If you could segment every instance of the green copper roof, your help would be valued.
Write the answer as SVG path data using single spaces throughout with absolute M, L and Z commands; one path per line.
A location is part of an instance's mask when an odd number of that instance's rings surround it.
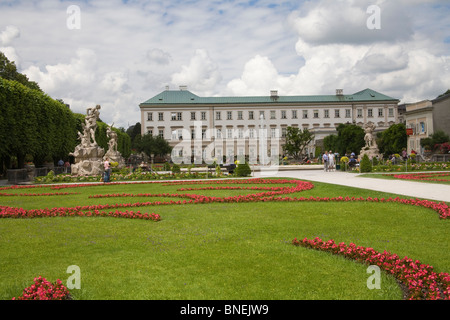
M 382 94 L 370 89 L 366 89 L 351 95 L 322 95 L 300 96 L 279 96 L 275 99 L 269 95 L 265 96 L 246 96 L 224 97 L 200 97 L 187 90 L 167 90 L 146 101 L 141 104 L 142 106 L 149 105 L 154 105 L 193 104 L 264 104 L 287 103 L 319 103 L 326 102 L 330 103 L 349 102 L 369 102 L 386 101 L 399 102 L 399 100 Z

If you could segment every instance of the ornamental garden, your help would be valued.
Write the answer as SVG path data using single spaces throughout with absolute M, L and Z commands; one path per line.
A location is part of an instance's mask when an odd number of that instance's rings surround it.
M 448 204 L 421 199 L 402 198 L 384 193 L 285 178 L 234 178 L 230 179 L 163 180 L 75 183 L 36 184 L 25 186 L 8 186 L 0 189 L 0 237 L 3 244 L 0 249 L 0 289 L 1 299 L 48 299 L 99 300 L 118 299 L 174 300 L 197 299 L 251 300 L 258 299 L 281 300 L 318 300 L 327 299 L 388 300 L 415 299 L 437 300 L 450 298 L 450 254 L 448 250 L 450 208 Z M 377 279 L 368 271 L 374 268 L 380 271 Z M 75 265 L 78 271 L 76 276 L 66 270 Z

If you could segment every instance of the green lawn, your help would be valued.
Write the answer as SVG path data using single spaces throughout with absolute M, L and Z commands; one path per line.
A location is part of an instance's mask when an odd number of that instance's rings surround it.
M 17 219 L 0 219 L 0 299 L 8 300 L 21 294 L 22 289 L 30 285 L 36 276 L 41 275 L 52 281 L 59 278 L 65 283 L 70 275 L 66 271 L 70 265 L 79 265 L 81 273 L 81 289 L 70 291 L 75 299 L 173 299 L 244 300 L 263 299 L 402 299 L 402 293 L 394 278 L 382 274 L 381 290 L 368 290 L 367 285 L 367 266 L 325 253 L 292 246 L 292 238 L 317 237 L 372 247 L 380 252 L 386 250 L 433 265 L 438 272 L 450 272 L 449 228 L 448 220 L 440 220 L 438 214 L 430 209 L 391 203 L 347 202 L 253 202 L 249 203 L 226 203 L 167 205 L 133 208 L 129 210 L 161 214 L 162 220 L 158 222 L 117 218 L 88 217 Z M 63 189 L 57 192 L 80 192 L 74 195 L 1 197 L 1 204 L 28 209 L 100 204 L 131 203 L 150 200 L 144 197 L 92 199 L 89 195 L 115 193 L 194 193 L 206 195 L 225 196 L 256 193 L 254 190 L 217 190 L 177 191 L 181 186 L 154 184 L 105 185 Z M 310 197 L 357 196 L 386 198 L 391 195 L 359 189 L 315 183 L 314 189 L 287 196 Z M 47 188 L 8 191 L 8 193 L 56 192 Z M 151 200 L 172 200 L 162 197 L 155 197 Z

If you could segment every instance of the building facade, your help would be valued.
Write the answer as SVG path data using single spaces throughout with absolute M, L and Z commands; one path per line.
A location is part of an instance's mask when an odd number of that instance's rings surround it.
M 415 103 L 405 104 L 401 106 L 406 110 L 404 114 L 404 122 L 407 129 L 411 129 L 410 135 L 408 137 L 408 153 L 410 153 L 414 150 L 418 155 L 423 155 L 424 151 L 420 144 L 421 139 L 427 138 L 437 131 L 442 131 L 450 136 L 450 94 L 445 94 L 433 100 L 425 100 Z
M 369 89 L 345 96 L 341 90 L 336 90 L 336 95 L 298 96 L 279 96 L 277 91 L 272 91 L 267 96 L 223 97 L 199 97 L 181 86 L 179 90 L 167 90 L 140 104 L 142 134 L 150 133 L 166 138 L 174 149 L 172 156 L 184 157 L 186 163 L 192 160 L 196 163 L 214 158 L 221 162 L 223 158 L 227 160 L 234 156 L 240 157 L 245 156 L 252 161 L 261 161 L 262 149 L 267 147 L 267 156 L 273 158 L 281 154 L 288 126 L 313 131 L 315 139 L 308 148 L 307 154 L 314 154 L 315 148 L 326 136 L 337 133 L 336 129 L 339 125 L 348 123 L 362 126 L 370 122 L 374 123 L 378 131 L 383 131 L 393 124 L 398 123 L 398 100 Z

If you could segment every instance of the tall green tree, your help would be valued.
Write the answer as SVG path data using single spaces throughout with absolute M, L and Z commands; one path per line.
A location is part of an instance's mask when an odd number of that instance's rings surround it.
M 296 159 L 300 159 L 301 156 L 306 148 L 314 138 L 314 134 L 306 128 L 302 130 L 296 127 L 288 127 L 286 134 L 286 141 L 284 147 L 285 152 L 290 155 L 291 155 Z
M 16 67 L 15 62 L 10 61 L 3 52 L 0 52 L 0 77 L 7 80 L 14 80 L 31 89 L 42 91 L 37 83 L 29 80 L 27 76 L 18 72 Z
M 337 151 L 340 155 L 349 154 L 353 152 L 358 155 L 360 151 L 365 145 L 364 139 L 365 133 L 363 128 L 357 125 L 349 124 L 340 124 L 337 128 L 338 135 L 336 147 L 332 151 Z
M 407 147 L 407 141 L 406 126 L 402 123 L 398 123 L 400 124 L 395 124 L 391 126 L 386 130 L 378 134 L 377 142 L 380 153 L 387 157 L 392 154 L 400 154 L 403 149 Z
M 41 91 L 29 88 L 14 80 L 6 80 L 0 77 L 0 112 L 1 116 L 0 127 L 0 170 L 11 167 L 11 158 L 16 159 L 19 168 L 24 166 L 26 156 L 31 156 L 35 164 L 39 165 L 46 161 L 56 160 L 65 156 L 75 147 L 76 123 L 72 113 L 66 106 L 48 96 Z
M 163 138 L 159 136 L 154 136 L 149 133 L 146 134 L 141 136 L 141 135 L 136 136 L 135 141 L 136 148 L 138 152 L 143 152 L 151 158 L 157 155 L 165 155 L 171 153 L 172 148 L 167 141 Z

